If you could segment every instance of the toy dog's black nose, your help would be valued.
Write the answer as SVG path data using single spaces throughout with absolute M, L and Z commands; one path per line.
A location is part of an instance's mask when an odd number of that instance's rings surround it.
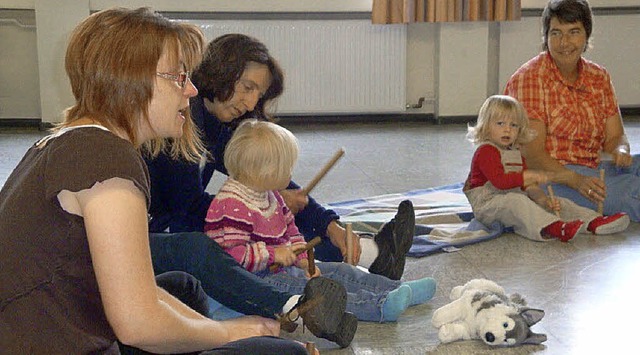
M 485 335 L 485 338 L 487 342 L 491 343 L 495 341 L 495 337 L 491 332 L 487 332 Z

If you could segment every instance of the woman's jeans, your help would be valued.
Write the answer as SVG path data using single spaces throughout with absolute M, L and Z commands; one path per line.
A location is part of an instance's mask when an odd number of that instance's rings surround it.
M 601 162 L 597 169 L 594 169 L 579 165 L 565 165 L 565 167 L 573 171 L 582 175 L 596 177 L 600 176 L 599 170 L 604 168 L 605 172 L 606 196 L 603 212 L 605 216 L 621 212 L 627 213 L 632 221 L 636 222 L 640 221 L 640 155 L 634 155 L 632 165 L 627 168 L 621 168 L 617 167 L 611 162 Z M 592 209 L 597 209 L 597 205 L 583 196 L 577 191 L 564 185 L 557 184 L 553 184 L 554 191 L 557 196 L 564 197 L 573 201 L 578 205 Z
M 190 274 L 200 281 L 205 292 L 216 301 L 233 310 L 248 315 L 257 315 L 274 319 L 275 315 L 281 313 L 284 305 L 294 294 L 278 289 L 261 278 L 249 272 L 205 234 L 197 232 L 188 233 L 150 233 L 150 240 L 151 254 L 155 275 L 170 271 L 182 271 Z M 296 294 L 302 294 L 302 289 Z
M 347 305 L 346 310 L 353 313 L 359 320 L 366 321 L 381 322 L 383 318 L 382 311 L 383 306 L 389 292 L 398 288 L 402 282 L 389 279 L 383 276 L 368 273 L 346 263 L 324 262 L 319 262 L 315 264 L 320 270 L 323 276 L 335 280 L 344 286 L 347 292 Z M 275 286 L 281 291 L 301 295 L 307 282 L 305 270 L 295 267 L 286 267 L 286 272 L 272 273 L 265 271 L 257 275 L 263 276 L 264 280 Z
M 300 344 L 293 341 L 274 337 L 262 336 L 264 337 L 254 337 L 231 342 L 214 349 L 202 352 L 196 354 L 223 354 L 227 355 L 262 354 L 306 354 L 306 350 Z M 208 298 L 197 279 L 187 273 L 174 271 L 161 274 L 156 277 L 156 281 L 159 286 L 199 313 L 205 315 L 209 314 L 208 305 Z M 132 347 L 121 344 L 119 344 L 120 350 L 123 355 L 131 355 L 135 354 L 140 355 L 151 353 Z

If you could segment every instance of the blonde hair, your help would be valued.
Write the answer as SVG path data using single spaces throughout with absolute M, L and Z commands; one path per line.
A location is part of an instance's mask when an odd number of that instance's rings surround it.
M 297 160 L 299 151 L 297 139 L 290 131 L 274 123 L 252 119 L 247 119 L 242 122 L 235 131 L 225 150 L 224 163 L 230 177 L 269 190 L 274 189 L 277 183 L 290 178 Z
M 514 98 L 506 95 L 493 95 L 485 100 L 479 112 L 477 122 L 475 126 L 469 125 L 466 136 L 468 140 L 475 144 L 479 144 L 488 140 L 490 136 L 490 123 L 495 120 L 507 117 L 511 118 L 519 125 L 518 134 L 513 145 L 520 145 L 530 142 L 535 136 L 534 132 L 529 129 L 529 120 L 525 110 L 521 103 Z

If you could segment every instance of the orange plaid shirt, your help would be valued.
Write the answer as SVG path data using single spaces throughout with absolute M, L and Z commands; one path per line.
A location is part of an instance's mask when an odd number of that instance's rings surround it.
M 508 81 L 504 93 L 517 99 L 524 105 L 530 119 L 540 120 L 545 124 L 547 131 L 545 146 L 548 153 L 562 164 L 574 164 L 597 168 L 599 161 L 599 152 L 603 149 L 605 138 L 605 125 L 607 119 L 619 113 L 617 101 L 610 76 L 604 68 L 583 58 L 578 63 L 579 77 L 575 84 L 571 84 L 562 77 L 550 54 L 546 52 L 542 52 L 519 68 Z

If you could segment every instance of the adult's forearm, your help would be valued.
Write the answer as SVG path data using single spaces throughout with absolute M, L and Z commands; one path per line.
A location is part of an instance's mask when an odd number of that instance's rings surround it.
M 119 335 L 121 342 L 148 351 L 156 353 L 182 353 L 210 349 L 221 345 L 229 341 L 229 333 L 220 323 L 209 319 L 199 314 L 162 289 L 158 287 L 158 298 L 156 303 L 144 312 L 139 313 L 139 316 L 132 320 L 132 325 L 136 324 L 139 326 L 132 326 L 129 333 L 124 335 Z
M 622 153 L 629 154 L 630 152 L 630 145 L 626 135 L 622 134 L 611 138 L 606 140 L 604 146 L 604 151 L 607 153 L 612 154 L 620 152 Z

